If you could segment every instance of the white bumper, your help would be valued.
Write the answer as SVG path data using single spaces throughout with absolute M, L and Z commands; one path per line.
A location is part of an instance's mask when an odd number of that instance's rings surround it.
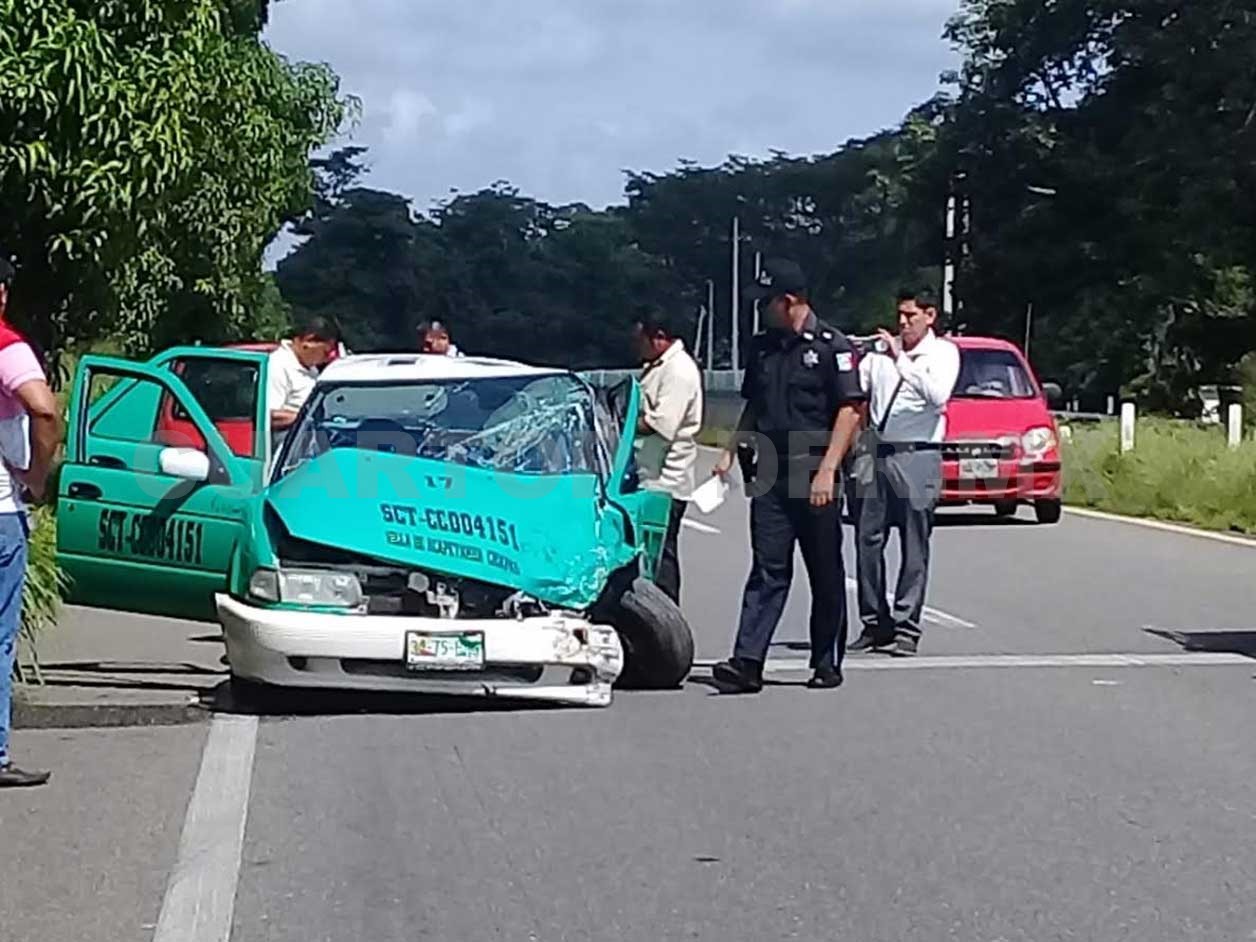
M 329 688 L 458 695 L 497 696 L 605 707 L 612 701 L 612 687 L 623 668 L 624 653 L 615 629 L 565 614 L 523 619 L 459 619 L 455 621 L 407 616 L 330 614 L 260 608 L 221 594 L 216 596 L 217 612 L 224 631 L 229 662 L 234 676 L 269 684 L 305 688 Z M 409 630 L 445 632 L 451 630 L 483 632 L 485 659 L 483 671 L 408 670 L 405 663 L 405 633 Z

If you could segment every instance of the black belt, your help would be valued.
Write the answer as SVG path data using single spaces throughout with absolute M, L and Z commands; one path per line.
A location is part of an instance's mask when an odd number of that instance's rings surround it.
M 914 452 L 930 452 L 943 450 L 945 444 L 930 442 L 887 442 L 883 441 L 878 443 L 878 451 L 883 453 Z

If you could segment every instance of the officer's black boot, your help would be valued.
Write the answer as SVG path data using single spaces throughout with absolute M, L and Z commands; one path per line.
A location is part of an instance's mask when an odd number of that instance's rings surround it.
M 759 693 L 763 687 L 763 664 L 743 658 L 734 657 L 713 667 L 713 678 L 723 694 L 744 694 Z

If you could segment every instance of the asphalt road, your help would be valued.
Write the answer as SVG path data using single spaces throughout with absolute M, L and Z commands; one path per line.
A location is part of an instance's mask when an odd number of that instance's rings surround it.
M 852 662 L 845 688 L 827 693 L 804 690 L 805 591 L 796 591 L 778 636 L 772 685 L 758 698 L 717 697 L 701 677 L 676 693 L 624 694 L 606 711 L 503 710 L 383 715 L 351 704 L 297 718 L 222 718 L 206 740 L 206 728 L 17 734 L 23 756 L 59 770 L 51 789 L 0 799 L 0 936 L 26 940 L 209 939 L 216 919 L 233 942 L 345 940 L 808 940 L 1018 942 L 1022 940 L 1239 940 L 1256 938 L 1256 754 L 1250 727 L 1256 714 L 1254 549 L 1071 516 L 1056 528 L 999 522 L 984 512 L 942 515 L 922 660 L 911 664 L 875 658 Z M 748 563 L 745 501 L 736 499 L 683 531 L 684 598 L 703 660 L 727 655 Z

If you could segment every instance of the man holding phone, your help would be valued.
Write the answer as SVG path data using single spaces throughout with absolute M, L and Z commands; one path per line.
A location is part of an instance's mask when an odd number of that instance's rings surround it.
M 859 363 L 860 383 L 868 398 L 868 418 L 855 465 L 855 503 L 861 636 L 850 647 L 851 652 L 881 651 L 902 657 L 914 656 L 918 651 L 928 575 L 934 512 L 941 488 L 945 408 L 960 374 L 960 353 L 955 344 L 936 335 L 937 306 L 932 297 L 920 292 L 904 291 L 898 301 L 899 335 L 880 330 L 876 342 Z M 893 607 L 887 600 L 884 550 L 890 529 L 900 531 L 901 563 Z

